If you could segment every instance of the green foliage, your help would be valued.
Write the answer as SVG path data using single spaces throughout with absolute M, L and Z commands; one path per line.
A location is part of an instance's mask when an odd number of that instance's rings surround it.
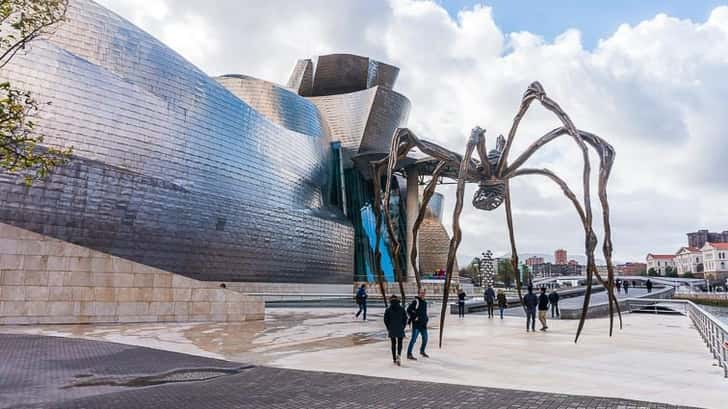
M 521 268 L 523 280 L 524 283 L 527 283 L 533 280 L 533 277 L 528 266 L 529 265 L 524 264 L 520 266 L 522 267 Z
M 480 285 L 482 281 L 482 275 L 479 268 L 480 263 L 480 259 L 476 257 L 465 267 L 460 270 L 460 276 L 463 277 L 470 278 L 476 286 Z
M 68 4 L 68 0 L 0 0 L 0 7 L 0 62 L 0 69 L 7 64 L 17 52 L 25 48 L 27 44 L 36 38 L 47 33 L 55 24 L 64 19 Z
M 504 283 L 505 287 L 511 287 L 513 282 L 515 281 L 515 276 L 512 264 L 511 264 L 510 260 L 500 260 L 498 263 L 498 270 L 496 276 L 496 280 Z
M 668 277 L 674 278 L 678 277 L 677 271 L 673 267 L 669 266 L 665 268 L 665 276 Z
M 55 167 L 67 161 L 72 149 L 60 149 L 41 147 L 43 136 L 37 133 L 33 119 L 39 111 L 39 105 L 29 92 L 15 88 L 8 82 L 0 83 L 0 167 L 12 173 L 22 175 L 28 185 L 35 179 L 46 177 Z M 19 51 L 25 49 L 30 42 L 40 36 L 48 34 L 54 25 L 64 19 L 69 0 L 0 0 L 0 68 L 6 66 Z
M 684 273 L 682 277 L 685 278 L 695 278 L 694 274 L 693 273 L 688 271 L 689 272 Z
M 659 275 L 655 269 L 654 268 L 650 268 L 648 271 L 648 276 L 654 276 L 652 277 L 659 276 Z

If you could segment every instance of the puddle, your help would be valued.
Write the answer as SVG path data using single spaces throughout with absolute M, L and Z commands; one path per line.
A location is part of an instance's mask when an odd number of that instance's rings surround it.
M 129 387 L 141 387 L 152 386 L 170 383 L 195 382 L 205 381 L 225 376 L 237 374 L 244 370 L 252 368 L 254 366 L 247 366 L 238 368 L 202 368 L 180 369 L 158 374 L 143 376 L 113 377 L 96 377 L 90 374 L 80 374 L 75 376 L 78 380 L 70 384 L 63 387 L 61 389 L 104 386 Z

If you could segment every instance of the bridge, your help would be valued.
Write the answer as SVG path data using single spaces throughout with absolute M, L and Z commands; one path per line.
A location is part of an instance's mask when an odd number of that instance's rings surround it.
M 614 278 L 616 279 L 640 282 L 643 285 L 649 279 L 654 285 L 671 286 L 675 287 L 682 286 L 698 287 L 706 285 L 704 279 L 684 278 L 673 278 L 657 276 L 620 276 Z M 563 276 L 539 278 L 533 280 L 533 286 L 536 287 L 553 283 L 578 282 L 586 282 L 586 277 L 582 275 L 578 275 L 576 276 Z M 597 282 L 595 278 L 594 282 Z

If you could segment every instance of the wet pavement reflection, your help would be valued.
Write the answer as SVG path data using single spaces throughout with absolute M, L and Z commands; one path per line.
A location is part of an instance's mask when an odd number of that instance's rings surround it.
M 265 320 L 239 323 L 168 323 L 89 325 L 51 325 L 27 327 L 3 327 L 0 332 L 45 335 L 100 340 L 161 349 L 245 363 L 264 364 L 291 354 L 350 347 L 379 342 L 386 338 L 381 312 L 370 312 L 368 321 L 354 320 L 349 309 L 304 310 L 298 309 L 268 309 Z

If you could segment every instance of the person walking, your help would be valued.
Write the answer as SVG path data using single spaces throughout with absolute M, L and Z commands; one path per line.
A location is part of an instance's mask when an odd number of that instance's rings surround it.
M 458 312 L 459 318 L 464 318 L 465 312 L 465 304 L 466 294 L 464 290 L 465 289 L 460 288 L 458 294 Z
M 494 304 L 496 296 L 494 291 L 491 285 L 488 285 L 487 289 L 484 292 L 484 299 L 487 305 L 488 314 L 488 318 L 493 318 L 494 316 Z
M 497 300 L 499 308 L 500 318 L 502 321 L 503 317 L 503 313 L 504 311 L 507 307 L 507 299 L 502 289 L 499 289 L 497 295 Z
M 390 296 L 390 306 L 385 310 L 384 317 L 384 321 L 391 343 L 391 351 L 394 364 L 401 366 L 401 354 L 403 346 L 403 340 L 408 319 L 407 318 L 407 313 L 400 303 L 399 298 L 395 295 Z
M 625 280 L 623 284 L 623 286 L 625 294 L 628 294 L 628 290 L 630 285 L 628 280 Z
M 616 286 L 617 292 L 618 294 L 621 290 L 622 282 L 620 279 L 617 279 L 615 284 Z
M 559 299 L 560 297 L 557 291 L 555 289 L 548 295 L 549 302 L 551 306 L 551 316 L 553 319 L 556 315 L 556 317 L 560 317 L 560 314 L 558 306 Z
M 549 307 L 549 299 L 546 293 L 546 288 L 542 286 L 538 304 L 538 308 L 539 320 L 542 326 L 541 331 L 545 331 L 548 329 L 547 322 L 547 314 Z
M 417 340 L 418 336 L 422 335 L 422 342 L 420 348 L 420 354 L 422 357 L 429 358 L 429 355 L 425 352 L 428 340 L 428 335 L 427 326 L 429 318 L 427 312 L 427 302 L 425 299 L 426 293 L 422 287 L 418 292 L 418 294 L 407 309 L 409 320 L 412 326 L 412 333 L 407 352 L 407 358 L 411 360 L 417 360 L 413 355 L 413 349 Z
M 528 293 L 524 296 L 523 301 L 526 308 L 527 324 L 527 332 L 530 330 L 535 332 L 535 323 L 536 309 L 539 303 L 538 297 L 533 293 L 533 287 L 529 286 L 528 289 Z
M 367 297 L 368 297 L 366 289 L 366 284 L 362 284 L 357 291 L 356 296 L 356 302 L 358 305 L 359 309 L 354 318 L 357 319 L 363 312 L 363 320 L 366 321 L 367 311 Z
M 652 292 L 653 284 L 649 278 L 646 282 L 646 286 L 648 293 L 650 293 Z

